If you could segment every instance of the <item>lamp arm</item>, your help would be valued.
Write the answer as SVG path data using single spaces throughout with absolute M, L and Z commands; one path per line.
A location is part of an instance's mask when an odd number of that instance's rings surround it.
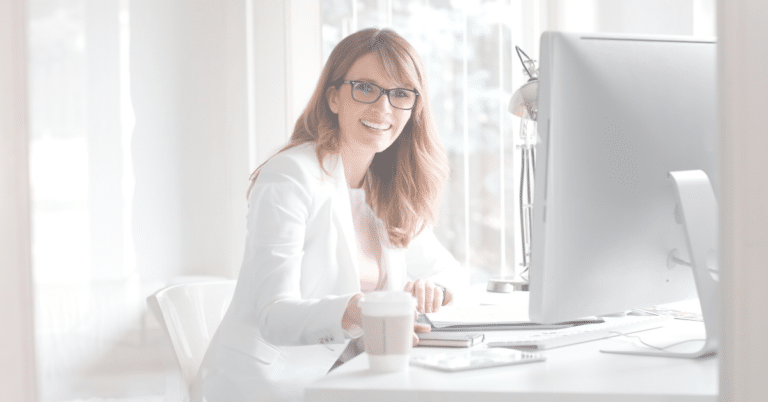
M 516 51 L 519 58 L 525 70 L 529 77 L 529 79 L 533 79 L 534 78 L 532 73 L 531 72 L 528 68 L 526 62 L 522 59 L 523 54 L 528 60 L 528 61 L 533 62 L 533 61 L 519 46 L 515 46 Z

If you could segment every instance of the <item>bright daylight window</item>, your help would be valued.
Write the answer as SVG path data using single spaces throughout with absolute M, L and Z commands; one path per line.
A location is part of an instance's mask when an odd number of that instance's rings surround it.
M 417 50 L 422 58 L 427 72 L 433 113 L 450 162 L 450 177 L 446 187 L 436 234 L 457 259 L 471 269 L 471 282 L 485 282 L 488 278 L 520 272 L 515 266 L 519 252 L 515 194 L 519 179 L 515 135 L 520 121 L 506 111 L 513 90 L 523 84 L 522 67 L 515 56 L 514 47 L 522 42 L 534 43 L 534 29 L 523 33 L 523 13 L 533 16 L 539 3 L 503 0 L 475 1 L 337 0 L 322 0 L 323 56 L 326 60 L 334 46 L 349 33 L 368 27 L 391 27 L 406 38 Z

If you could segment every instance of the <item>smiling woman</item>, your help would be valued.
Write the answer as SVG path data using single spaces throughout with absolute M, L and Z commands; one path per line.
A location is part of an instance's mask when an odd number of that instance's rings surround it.
M 442 188 L 448 174 L 446 157 L 432 118 L 425 73 L 418 54 L 407 41 L 393 31 L 370 28 L 349 36 L 338 44 L 330 56 L 308 106 L 298 120 L 289 143 L 282 151 L 309 142 L 314 143 L 318 161 L 321 165 L 325 157 L 333 154 L 341 156 L 347 181 L 352 189 L 365 185 L 368 201 L 387 224 L 389 239 L 396 246 L 404 246 L 426 225 L 434 224 L 438 210 Z M 391 102 L 358 100 L 353 97 L 355 84 L 349 93 L 341 89 L 348 84 L 343 81 L 363 81 L 389 87 L 398 86 L 418 94 L 413 106 L 405 110 L 392 106 L 390 89 L 386 98 Z M 362 121 L 373 124 L 391 124 L 393 129 L 381 130 L 366 126 Z M 383 134 L 366 138 L 364 129 Z M 254 171 L 252 187 L 262 167 Z M 371 143 L 369 151 L 363 145 Z M 368 183 L 362 183 L 365 175 Z
M 412 100 L 404 104 L 405 108 L 394 108 L 389 90 L 385 99 L 381 96 L 385 91 L 375 83 L 391 87 L 397 84 L 390 79 L 374 79 L 361 77 L 386 77 L 386 71 L 376 54 L 369 53 L 356 61 L 346 75 L 357 79 L 344 81 L 340 84 L 351 86 L 351 92 L 342 91 L 339 85 L 329 87 L 326 92 L 329 107 L 333 113 L 337 115 L 341 133 L 342 148 L 341 153 L 349 186 L 353 188 L 361 187 L 365 173 L 375 154 L 386 150 L 398 137 L 411 116 L 411 110 L 415 105 L 415 91 L 410 91 Z M 396 88 L 395 92 L 404 93 L 408 90 Z M 394 103 L 402 102 L 403 97 L 398 97 Z
M 301 400 L 304 386 L 325 374 L 340 356 L 346 339 L 360 337 L 362 317 L 358 303 L 364 293 L 379 290 L 408 291 L 416 298 L 418 313 L 434 312 L 452 301 L 454 292 L 466 285 L 465 271 L 432 233 L 448 165 L 431 117 L 423 66 L 413 47 L 393 30 L 368 29 L 354 33 L 340 42 L 330 56 L 308 105 L 297 121 L 289 144 L 254 171 L 250 192 L 245 256 L 232 302 L 206 354 L 198 376 L 195 399 L 209 401 L 272 400 Z M 414 332 L 429 331 L 429 327 L 415 324 Z

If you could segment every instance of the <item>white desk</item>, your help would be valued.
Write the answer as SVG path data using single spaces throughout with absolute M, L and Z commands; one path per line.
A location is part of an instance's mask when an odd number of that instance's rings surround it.
M 306 389 L 305 398 L 306 402 L 355 401 L 375 402 L 380 401 L 474 401 L 478 402 L 509 401 L 521 402 L 526 401 L 620 401 L 624 402 L 685 401 L 716 401 L 718 392 L 718 361 L 717 357 L 695 360 L 672 358 L 615 355 L 599 352 L 601 347 L 624 344 L 630 339 L 612 338 L 538 352 L 548 356 L 546 361 L 513 366 L 449 373 L 413 366 L 403 373 L 379 374 L 368 371 L 366 354 L 358 356 Z M 647 342 L 663 345 L 671 338 L 688 339 L 703 337 L 703 323 L 676 320 L 664 328 L 637 333 Z M 438 353 L 457 349 L 420 347 L 413 350 L 414 354 Z

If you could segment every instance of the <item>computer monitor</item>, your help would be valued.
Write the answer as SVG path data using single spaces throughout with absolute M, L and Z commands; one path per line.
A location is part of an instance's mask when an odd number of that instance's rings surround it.
M 588 316 L 612 314 L 697 297 L 692 269 L 674 261 L 691 261 L 676 199 L 674 184 L 668 175 L 672 171 L 703 170 L 708 176 L 717 195 L 719 186 L 716 93 L 716 45 L 714 40 L 700 40 L 682 37 L 606 35 L 548 32 L 541 36 L 537 160 L 535 181 L 529 285 L 531 320 L 545 323 L 561 322 Z

